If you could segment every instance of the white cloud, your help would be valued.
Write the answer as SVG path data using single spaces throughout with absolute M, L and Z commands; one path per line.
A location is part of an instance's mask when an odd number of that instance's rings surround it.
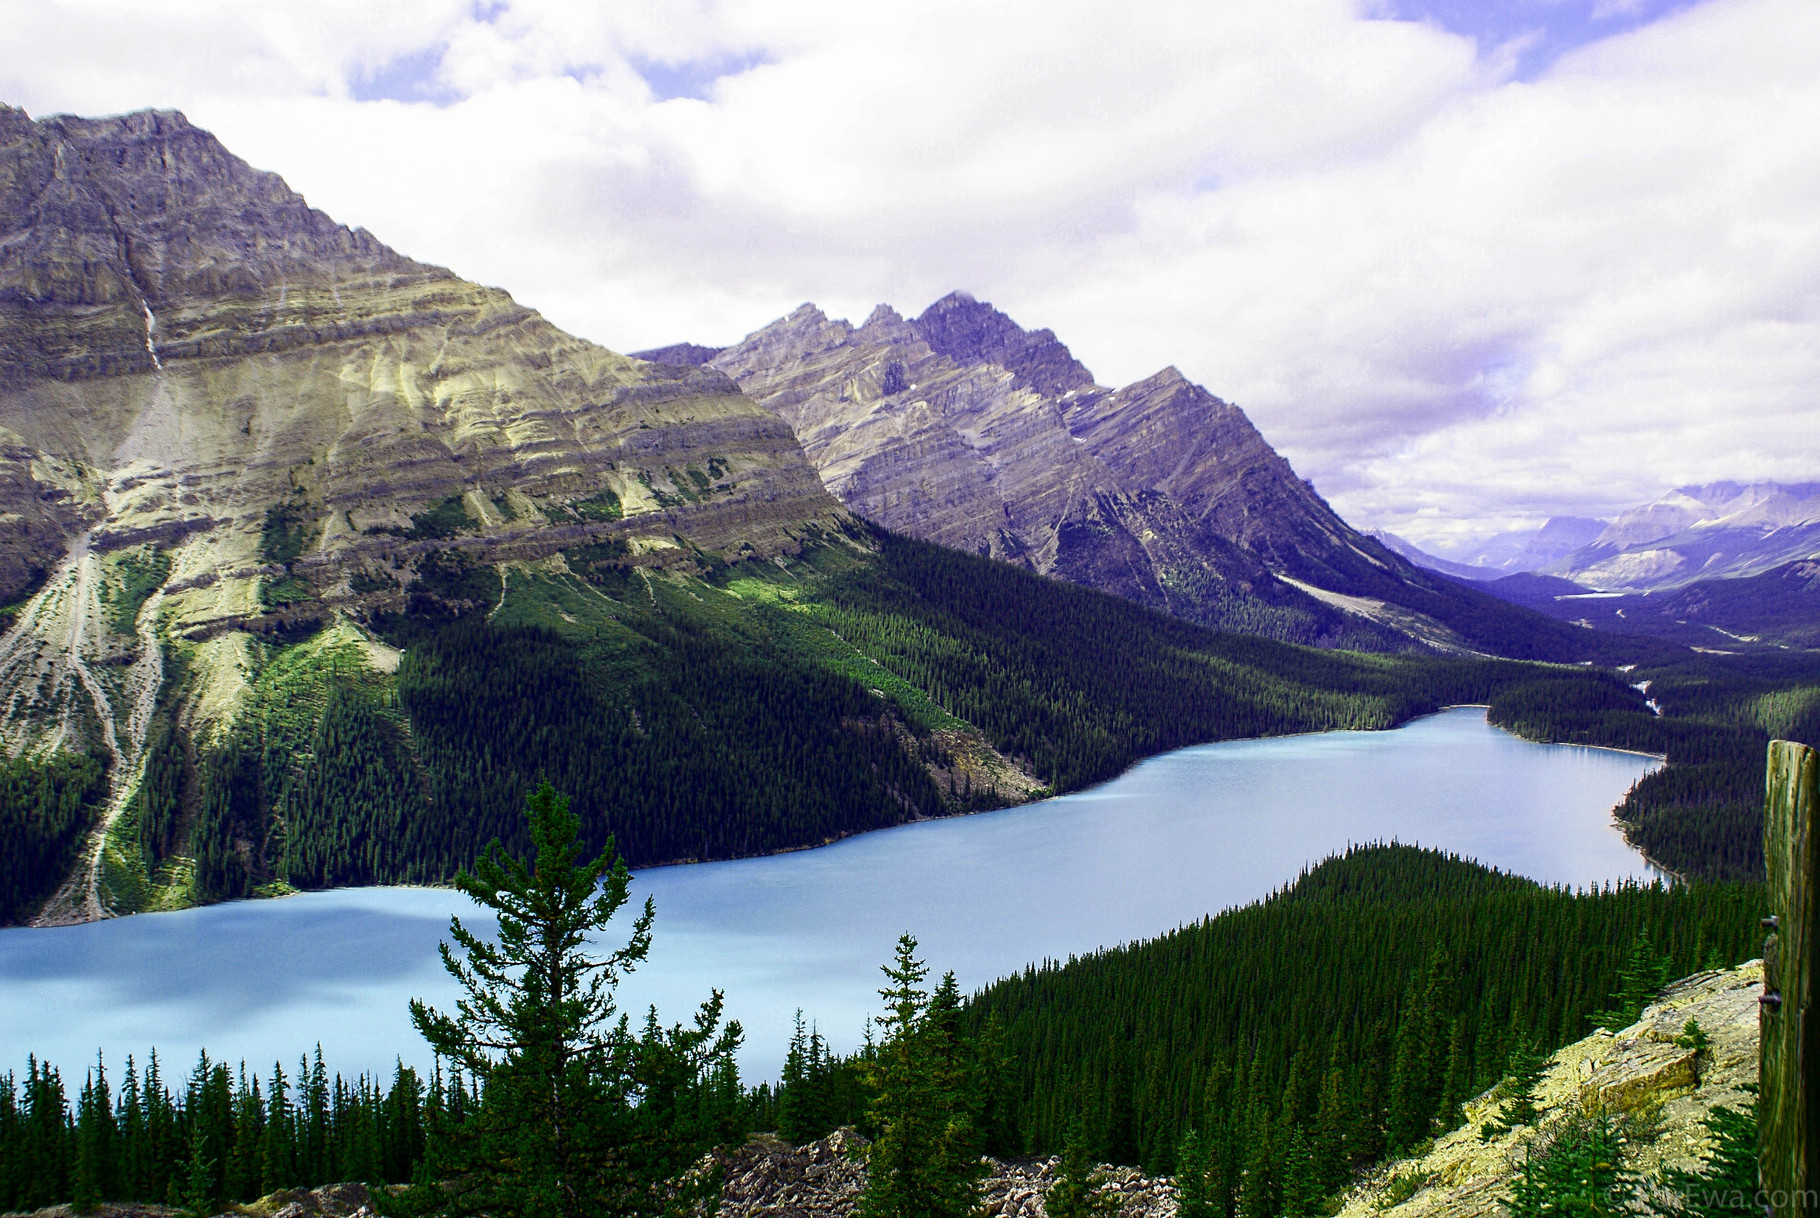
M 39 113 L 178 105 L 253 163 L 280 171 L 316 204 L 413 255 L 506 287 L 565 326 L 622 350 L 677 340 L 728 342 L 807 298 L 856 316 L 882 298 L 909 310 L 960 286 L 1062 336 L 1105 381 L 1127 381 L 1170 362 L 1241 405 L 1343 511 L 1418 536 L 1556 511 L 1611 510 L 1681 480 L 1814 475 L 1820 432 L 1820 11 L 1807 0 L 1719 0 L 1579 49 L 1528 81 L 1508 79 L 1510 54 L 1425 24 L 1379 20 L 1344 0 L 1110 6 L 1095 2 L 838 5 L 818 0 L 716 0 L 644 5 L 444 2 L 0 3 L 0 96 Z M 451 104 L 356 99 L 389 89 Z

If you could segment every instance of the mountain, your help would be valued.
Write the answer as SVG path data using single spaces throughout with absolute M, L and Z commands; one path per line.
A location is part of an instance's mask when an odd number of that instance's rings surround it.
M 994 307 L 957 291 L 909 321 L 883 304 L 858 328 L 807 304 L 719 352 L 686 344 L 642 353 L 650 358 L 693 361 L 728 374 L 749 396 L 790 424 L 829 489 L 851 510 L 888 528 L 1109 592 L 1196 622 L 1308 643 L 1388 650 L 1411 648 L 1573 658 L 1588 645 L 1529 615 L 1423 570 L 1352 528 L 1273 450 L 1241 410 L 1170 369 L 1118 390 L 1101 386 L 1050 330 L 1026 331 Z
M 1608 521 L 1586 517 L 1563 516 L 1548 518 L 1540 528 L 1509 531 L 1461 544 L 1437 546 L 1447 559 L 1488 573 L 1491 577 L 1541 569 L 1562 559 L 1575 550 L 1593 541 L 1610 525 Z
M 1439 557 L 1424 550 L 1413 543 L 1395 534 L 1379 529 L 1364 529 L 1364 533 L 1396 554 L 1417 566 L 1470 582 L 1485 582 L 1499 578 L 1497 571 Z
M 1806 560 L 1788 563 L 1757 575 L 1702 580 L 1666 590 L 1637 593 L 1595 593 L 1556 577 L 1524 575 L 1486 585 L 1494 594 L 1505 595 L 1504 584 L 1520 579 L 1534 580 L 1548 589 L 1516 601 L 1566 621 L 1584 622 L 1597 628 L 1666 639 L 1711 650 L 1778 648 L 1820 649 L 1820 562 Z
M 1679 488 L 1663 498 L 1621 514 L 1593 540 L 1547 567 L 1548 571 L 1600 589 L 1616 591 L 1658 591 L 1716 578 L 1757 575 L 1791 562 L 1820 557 L 1820 483 L 1791 484 L 1722 482 Z
M 1561 609 L 1569 599 L 1577 598 L 1584 599 L 1592 595 L 1592 590 L 1564 578 L 1525 571 L 1480 583 L 1482 589 L 1502 599 L 1557 616 L 1567 616 Z M 1567 620 L 1578 620 L 1577 614 Z
M 1015 802 L 1108 778 L 1148 754 L 1210 739 L 1391 725 L 1449 702 L 1485 701 L 1524 671 L 1476 660 L 1365 657 L 1213 631 L 1094 591 L 880 530 L 832 498 L 789 426 L 694 351 L 666 364 L 626 357 L 563 333 L 504 293 L 414 261 L 331 219 L 173 112 L 41 120 L 4 108 L 0 124 L 0 922 L 59 923 L 298 888 L 446 880 L 496 835 L 522 851 L 524 792 L 546 778 L 571 795 L 590 849 L 612 837 L 633 866 L 816 846 L 854 832 Z M 1103 498 L 1067 482 L 1058 493 L 1080 505 L 1062 551 L 1091 557 L 1094 530 L 1155 521 L 1230 561 L 1221 573 L 1326 640 L 1396 641 L 1382 626 L 1340 613 L 1283 581 L 1376 562 L 1235 411 L 1172 375 L 1106 395 L 1057 343 L 964 307 L 928 331 L 963 360 L 928 350 L 952 382 L 1098 404 L 1059 432 L 1030 413 L 1027 452 L 1091 451 Z M 1210 425 L 1197 458 L 1172 475 L 1114 433 L 1181 435 L 1181 413 Z M 1539 617 L 1528 642 L 1602 655 L 1592 634 Z M 1283 522 L 1246 518 L 1281 502 Z

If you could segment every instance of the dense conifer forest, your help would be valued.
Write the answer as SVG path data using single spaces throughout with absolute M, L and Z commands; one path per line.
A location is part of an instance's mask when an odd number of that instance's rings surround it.
M 1762 886 L 1739 884 L 1624 885 L 1579 892 L 1544 886 L 1436 852 L 1391 845 L 1358 848 L 1314 868 L 1272 897 L 1138 944 L 1030 968 L 962 1002 L 949 983 L 926 988 L 911 1015 L 939 1033 L 941 1084 L 927 1097 L 965 1121 L 967 1145 L 999 1155 L 1059 1152 L 1072 1134 L 1092 1158 L 1172 1173 L 1185 1146 L 1207 1179 L 1214 1214 L 1258 1216 L 1308 1212 L 1364 1165 L 1458 1125 L 1459 1105 L 1523 1064 L 1593 1029 L 1628 1024 L 1664 980 L 1756 954 Z M 330 1076 L 318 1055 L 264 1076 L 203 1058 L 175 1085 L 159 1060 L 87 1067 L 79 1085 L 51 1065 L 31 1060 L 21 1076 L 0 1075 L 0 1208 L 30 1208 L 75 1199 L 249 1200 L 281 1188 L 343 1180 L 402 1183 L 458 1139 L 487 1097 L 458 1071 L 395 1069 L 390 1080 Z M 647 1116 L 687 1127 L 704 1146 L 738 1140 L 755 1128 L 806 1141 L 848 1123 L 876 1136 L 890 1109 L 879 1088 L 927 1089 L 919 1056 L 887 1037 L 845 1060 L 801 1028 L 785 1051 L 781 1084 L 742 1091 L 727 1070 L 693 1077 Z M 917 975 L 910 941 L 887 980 L 901 1012 Z M 659 1047 L 675 1034 L 650 1021 L 639 1040 Z
M 1634 841 L 1662 866 L 1687 877 L 1746 878 L 1761 872 L 1756 834 L 1763 746 L 1773 734 L 1820 741 L 1820 664 L 1799 656 L 1705 656 L 1646 642 L 1618 669 L 1322 650 L 1218 632 L 1016 568 L 877 531 L 860 538 L 814 538 L 791 563 L 701 563 L 696 575 L 640 569 L 621 548 L 590 546 L 568 555 L 568 570 L 472 567 L 456 551 L 428 565 L 404 613 L 251 640 L 248 691 L 231 722 L 199 742 L 183 724 L 194 695 L 184 648 L 167 648 L 167 684 L 148 738 L 145 775 L 116 831 L 133 866 L 105 873 L 103 896 L 119 910 L 272 891 L 342 884 L 442 881 L 495 834 L 513 845 L 518 802 L 543 777 L 574 793 L 590 844 L 614 835 L 633 865 L 762 854 L 921 818 L 1002 805 L 1030 789 L 1059 793 L 1109 778 L 1148 754 L 1206 741 L 1341 728 L 1384 729 L 1450 703 L 1489 703 L 1493 721 L 1529 737 L 1666 753 L 1670 765 L 1638 784 L 1620 811 Z M 0 781 L 0 822 L 10 824 L 0 920 L 20 921 L 56 887 L 107 789 L 96 760 L 66 757 L 12 761 Z M 375 637 L 403 650 L 394 673 L 376 669 L 368 656 Z
M 573 574 L 472 570 L 447 597 L 419 591 L 407 612 L 376 619 L 369 632 L 403 651 L 394 674 L 375 671 L 352 625 L 256 642 L 252 685 L 232 729 L 201 746 L 180 729 L 187 671 L 180 653 L 148 742 L 146 773 L 126 819 L 148 886 L 177 863 L 193 860 L 193 899 L 243 897 L 263 887 L 442 881 L 496 834 L 513 846 L 523 793 L 544 777 L 573 792 L 592 846 L 613 835 L 632 865 L 742 856 L 819 843 L 912 819 L 996 806 L 1018 797 L 995 776 L 1020 766 L 1029 784 L 1056 793 L 1106 779 L 1151 753 L 1202 741 L 1342 728 L 1386 728 L 1449 703 L 1485 701 L 1532 668 L 1483 660 L 1324 651 L 1204 629 L 1110 596 L 882 532 L 869 550 L 825 539 L 792 564 L 706 564 L 700 577 L 630 568 L 623 553 L 597 546 L 570 556 Z
M 1600 745 L 1666 755 L 1668 766 L 1639 781 L 1616 812 L 1632 842 L 1662 867 L 1689 878 L 1752 879 L 1762 876 L 1761 832 L 1766 745 L 1773 737 L 1820 745 L 1820 661 L 1808 656 L 1710 656 L 1691 653 L 1673 663 L 1641 666 L 1621 675 L 1539 674 L 1507 687 L 1491 700 L 1490 721 L 1532 739 Z
M 1093 1158 L 1173 1174 L 1188 1136 L 1213 1189 L 1214 1214 L 1312 1213 L 1361 1166 L 1458 1126 L 1461 1106 L 1528 1060 L 1608 1025 L 1627 1025 L 1665 979 L 1749 959 L 1760 949 L 1760 884 L 1623 885 L 1579 892 L 1544 886 L 1436 852 L 1392 845 L 1357 848 L 1313 869 L 1272 897 L 1146 942 L 1034 967 L 986 987 L 964 1007 L 995 1094 L 981 1106 L 1004 1114 L 988 1142 L 997 1153 L 1060 1153 L 1073 1132 Z M 757 1115 L 802 1138 L 863 1117 L 860 1062 L 832 1057 L 814 1034 L 799 1034 L 788 1052 L 781 1089 Z
M 0 926 L 23 919 L 48 897 L 74 861 L 106 789 L 105 768 L 91 757 L 63 755 L 44 761 L 0 758 Z

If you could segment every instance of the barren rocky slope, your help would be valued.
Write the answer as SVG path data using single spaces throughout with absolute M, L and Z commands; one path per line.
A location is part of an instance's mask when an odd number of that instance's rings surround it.
M 1201 622 L 1311 643 L 1497 651 L 1536 627 L 1525 616 L 1419 568 L 1347 525 L 1265 440 L 1241 410 L 1169 369 L 1118 390 L 1102 387 L 1049 330 L 1026 331 L 990 305 L 956 292 L 909 320 L 882 304 L 858 328 L 807 304 L 724 350 L 682 345 L 642 353 L 648 358 L 724 371 L 749 395 L 791 425 L 829 488 L 852 510 L 895 530 L 1010 561 Z

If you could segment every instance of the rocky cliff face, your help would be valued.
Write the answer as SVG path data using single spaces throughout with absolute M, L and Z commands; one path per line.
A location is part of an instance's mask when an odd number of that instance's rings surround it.
M 351 571 L 409 568 L 411 518 L 454 496 L 466 501 L 458 542 L 467 551 L 535 556 L 569 544 L 547 525 L 674 549 L 676 534 L 707 550 L 789 548 L 789 530 L 839 517 L 800 459 L 792 436 L 712 370 L 652 366 L 567 336 L 504 294 L 410 260 L 311 209 L 275 175 L 254 170 L 174 112 L 40 121 L 0 109 L 0 428 L 0 493 L 7 495 L 0 600 L 21 589 L 27 571 L 89 529 L 99 550 L 185 536 L 166 609 L 180 630 L 246 617 L 258 607 L 239 568 L 270 565 L 259 544 L 268 508 L 282 506 L 306 540 L 290 573 L 327 592 Z M 619 520 L 571 505 L 612 491 Z
M 1349 527 L 1261 436 L 1242 411 L 1169 369 L 1119 390 L 1102 387 L 1050 331 L 1026 331 L 993 307 L 956 292 L 908 321 L 883 304 L 858 328 L 806 305 L 727 349 L 675 346 L 646 354 L 723 371 L 754 399 L 791 425 L 828 488 L 853 510 L 894 530 L 1014 562 L 1196 620 L 1306 642 L 1464 650 L 1475 647 L 1427 603 L 1444 583 Z
M 716 370 L 636 361 L 565 334 L 506 294 L 409 259 L 312 209 L 276 175 L 255 170 L 175 112 L 39 120 L 0 105 L 0 603 L 10 610 L 0 648 L 0 739 L 10 755 L 77 747 L 112 760 L 110 819 L 132 785 L 170 644 L 216 641 L 185 657 L 197 707 L 221 706 L 243 667 L 230 638 L 452 595 L 461 574 L 505 563 L 555 562 L 578 546 L 605 546 L 627 565 L 670 566 L 793 552 L 806 532 L 839 529 L 851 519 L 823 488 L 789 430 Z M 94 853 L 45 915 L 51 921 L 95 915 Z

